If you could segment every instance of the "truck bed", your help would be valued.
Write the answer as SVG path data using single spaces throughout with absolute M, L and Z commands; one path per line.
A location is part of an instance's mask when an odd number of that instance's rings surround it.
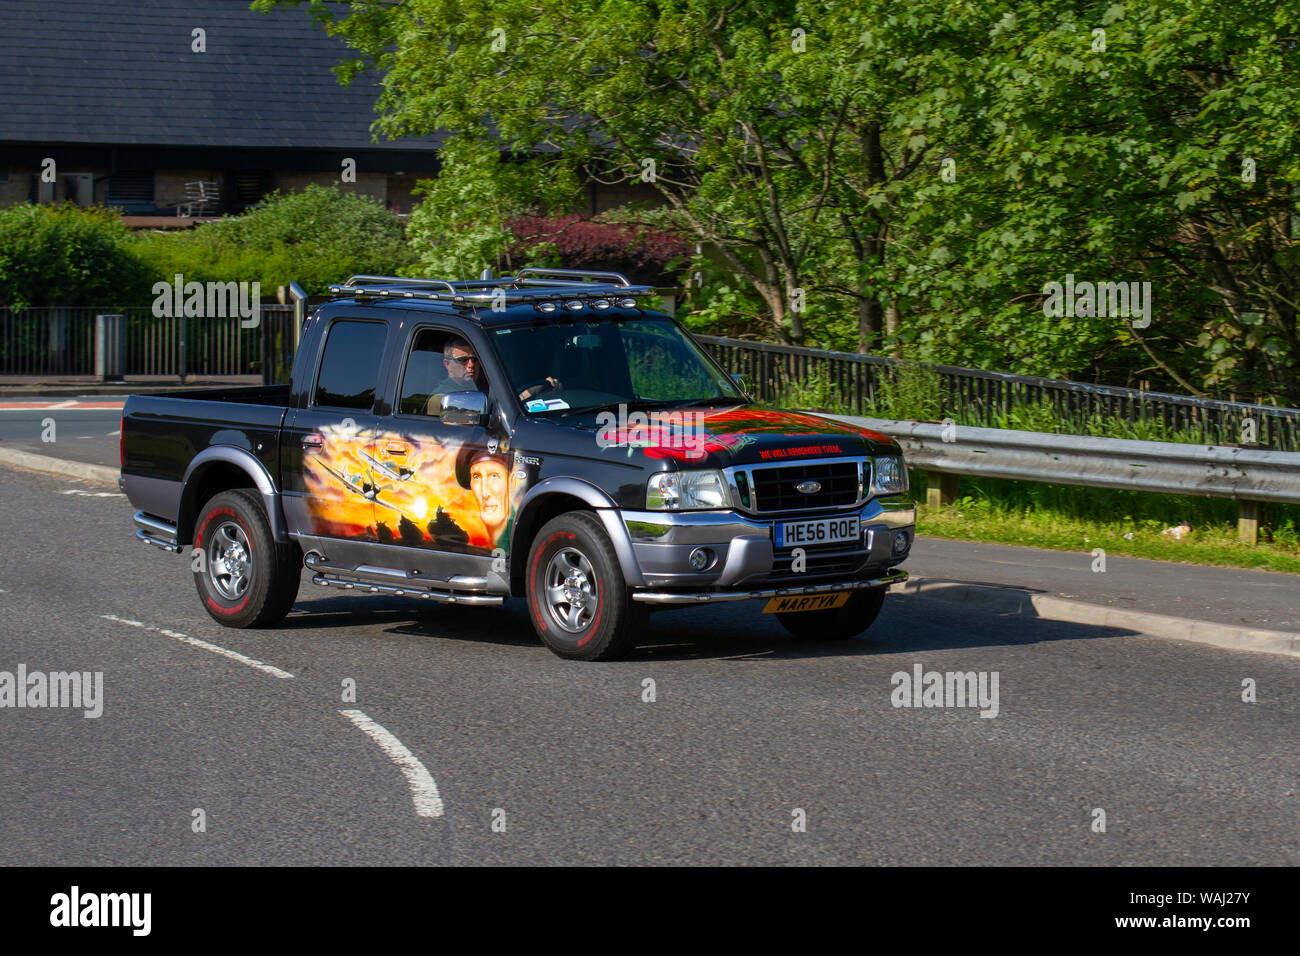
M 291 389 L 286 385 L 224 388 L 129 396 L 124 406 L 122 426 L 122 476 L 147 502 L 146 511 L 169 520 L 175 520 L 183 481 L 192 460 L 210 446 L 223 445 L 242 449 L 257 458 L 279 487 L 280 434 L 288 409 Z

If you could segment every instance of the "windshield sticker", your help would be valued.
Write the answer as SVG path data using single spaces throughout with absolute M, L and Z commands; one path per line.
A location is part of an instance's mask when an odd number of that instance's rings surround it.
M 554 410 L 562 410 L 570 407 L 567 401 L 560 399 L 536 399 L 527 402 L 525 407 L 528 412 L 540 412 Z

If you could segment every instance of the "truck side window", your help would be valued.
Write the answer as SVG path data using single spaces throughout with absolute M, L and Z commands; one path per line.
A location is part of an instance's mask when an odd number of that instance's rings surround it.
M 336 321 L 329 329 L 312 403 L 317 406 L 368 411 L 373 407 L 376 387 L 379 378 L 387 331 L 385 324 L 357 321 Z
M 444 330 L 426 328 L 418 331 L 408 355 L 402 377 L 397 408 L 400 414 L 436 416 L 440 414 L 437 401 L 443 393 L 470 390 L 488 391 L 488 382 L 479 362 L 459 368 L 451 364 L 445 350 L 448 345 L 453 345 L 452 353 L 472 355 L 477 360 L 477 351 L 460 336 Z
M 443 348 L 447 335 L 431 329 L 422 329 L 417 334 L 407 359 L 401 382 L 401 393 L 398 405 L 399 414 L 425 414 L 427 400 L 447 378 L 443 363 Z

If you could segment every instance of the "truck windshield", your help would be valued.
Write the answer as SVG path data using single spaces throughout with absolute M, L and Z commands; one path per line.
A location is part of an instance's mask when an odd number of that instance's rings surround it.
M 669 320 L 643 317 L 624 319 L 613 317 L 601 320 L 575 320 L 523 325 L 494 330 L 493 340 L 516 394 L 527 394 L 522 403 L 530 414 L 559 415 L 602 409 L 621 404 L 661 407 L 745 401 L 744 397 L 729 376 L 717 369 L 694 343 Z

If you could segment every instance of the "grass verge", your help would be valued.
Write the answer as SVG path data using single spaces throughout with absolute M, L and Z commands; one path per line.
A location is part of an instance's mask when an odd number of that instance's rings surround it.
M 954 504 L 935 509 L 924 506 L 926 475 L 912 472 L 912 492 L 919 502 L 918 534 L 930 536 L 1086 552 L 1099 548 L 1107 554 L 1204 565 L 1267 570 L 1300 574 L 1300 508 L 1276 505 L 1265 507 L 1266 530 L 1258 545 L 1246 545 L 1237 539 L 1236 503 L 1230 500 L 1206 499 L 962 477 Z M 1179 540 L 1162 534 L 1162 530 L 1185 522 L 1192 530 Z

